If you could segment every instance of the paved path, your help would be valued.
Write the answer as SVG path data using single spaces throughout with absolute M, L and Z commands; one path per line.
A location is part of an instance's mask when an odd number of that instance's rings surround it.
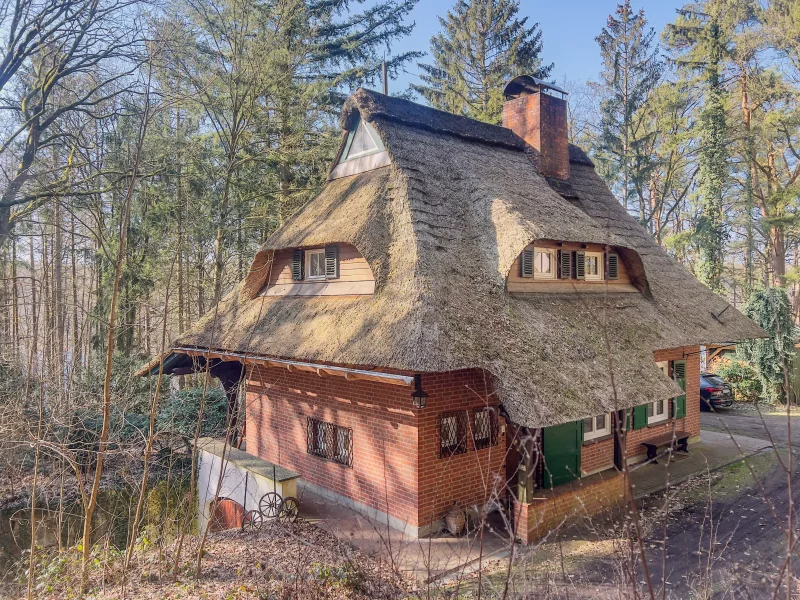
M 415 539 L 363 515 L 346 506 L 322 497 L 308 489 L 301 483 L 297 494 L 302 497 L 301 517 L 332 533 L 339 539 L 350 543 L 377 560 L 389 561 L 403 573 L 415 579 L 421 584 L 457 579 L 507 554 L 511 545 L 508 535 L 503 529 L 503 524 L 496 521 L 498 514 L 490 515 L 490 521 L 484 529 L 483 537 L 475 533 L 456 538 L 446 534 L 437 534 L 427 538 Z
M 776 446 L 789 446 L 789 429 L 786 416 L 764 415 L 762 419 L 757 412 L 723 411 L 718 411 L 714 413 L 706 412 L 701 413 L 701 426 L 703 430 L 725 431 L 725 426 L 734 434 L 765 440 L 769 440 L 770 435 Z M 800 415 L 793 415 L 791 419 L 791 446 L 800 448 Z
M 767 441 L 761 439 L 736 435 L 731 436 L 726 433 L 703 430 L 701 434 L 701 441 L 690 445 L 688 455 L 676 451 L 670 460 L 661 457 L 657 464 L 643 463 L 631 467 L 631 481 L 635 489 L 634 496 L 638 499 L 668 487 L 674 487 L 696 475 L 713 471 L 733 463 L 771 446 Z

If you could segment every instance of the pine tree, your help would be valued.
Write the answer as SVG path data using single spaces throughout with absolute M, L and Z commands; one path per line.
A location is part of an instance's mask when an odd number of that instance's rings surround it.
M 663 64 L 658 57 L 658 46 L 654 45 L 655 31 L 648 27 L 644 11 L 633 12 L 629 0 L 619 5 L 614 15 L 609 16 L 607 24 L 597 39 L 605 67 L 601 75 L 601 122 L 596 154 L 601 171 L 628 210 L 645 183 L 653 166 L 645 149 L 650 143 L 653 133 L 647 130 L 643 109 L 663 73 Z M 639 193 L 639 217 L 644 222 L 646 218 L 645 204 Z
M 526 18 L 518 18 L 519 0 L 458 0 L 456 6 L 443 18 L 439 18 L 442 31 L 431 39 L 432 64 L 419 63 L 423 85 L 411 85 L 412 89 L 421 95 L 435 108 L 493 123 L 501 122 L 504 86 L 513 77 L 524 74 L 543 79 L 548 77 L 554 65 L 543 65 L 541 32 L 537 22 L 528 28 Z
M 699 117 L 700 136 L 699 173 L 699 186 L 700 214 L 695 226 L 695 240 L 699 250 L 699 261 L 697 272 L 699 279 L 715 292 L 723 292 L 722 277 L 724 253 L 728 235 L 723 203 L 725 184 L 729 177 L 728 154 L 728 130 L 725 105 L 726 93 L 722 77 L 722 72 L 727 54 L 727 43 L 725 34 L 718 19 L 718 13 L 725 10 L 724 3 L 707 2 L 702 5 L 688 5 L 681 9 L 675 23 L 668 25 L 665 36 L 669 45 L 678 52 L 677 60 L 679 64 L 699 74 L 703 87 L 703 106 Z

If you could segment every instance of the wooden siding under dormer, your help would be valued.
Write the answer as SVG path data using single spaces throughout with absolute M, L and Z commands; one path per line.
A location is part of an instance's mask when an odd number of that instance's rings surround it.
M 339 278 L 320 281 L 294 281 L 292 277 L 291 268 L 293 249 L 276 250 L 269 279 L 261 294 L 265 296 L 370 295 L 374 293 L 375 287 L 375 282 L 370 266 L 354 246 L 347 244 L 338 244 L 339 252 Z M 310 250 L 315 248 L 306 248 Z
M 606 292 L 615 293 L 639 293 L 640 291 L 632 284 L 627 266 L 620 255 L 618 266 L 618 279 L 593 281 L 578 280 L 574 278 L 566 279 L 539 279 L 528 277 L 522 277 L 520 273 L 520 256 L 517 257 L 511 267 L 507 281 L 507 291 L 513 293 L 602 293 Z M 533 250 L 534 247 L 560 250 L 594 252 L 605 252 L 605 246 L 596 244 L 586 244 L 562 242 L 547 241 L 541 240 L 526 246 L 525 250 Z

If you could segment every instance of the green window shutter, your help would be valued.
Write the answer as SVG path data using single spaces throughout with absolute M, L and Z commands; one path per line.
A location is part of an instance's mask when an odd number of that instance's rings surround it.
M 524 250 L 520 257 L 520 277 L 533 277 L 534 250 Z
M 292 256 L 291 268 L 292 280 L 299 281 L 303 280 L 304 275 L 303 270 L 303 264 L 304 254 L 303 250 L 299 249 L 294 249 Z
M 641 429 L 647 426 L 648 416 L 648 405 L 644 404 L 634 407 L 632 410 L 633 415 L 632 422 L 632 428 L 635 430 Z
M 613 254 L 609 253 L 607 256 L 607 270 L 606 268 L 607 279 L 612 280 L 617 280 L 618 276 L 619 258 L 617 254 Z
M 576 279 L 581 280 L 585 280 L 585 251 L 575 251 L 575 275 Z
M 572 252 L 564 250 L 559 250 L 558 254 L 559 278 L 564 279 L 570 279 L 572 272 Z
M 338 246 L 333 245 L 325 247 L 325 271 L 326 279 L 337 279 L 340 275 L 339 263 Z
M 674 360 L 672 370 L 673 374 L 673 378 L 685 393 L 686 389 L 686 360 Z M 684 394 L 675 398 L 673 403 L 675 412 L 675 418 L 684 418 L 686 415 L 686 394 Z

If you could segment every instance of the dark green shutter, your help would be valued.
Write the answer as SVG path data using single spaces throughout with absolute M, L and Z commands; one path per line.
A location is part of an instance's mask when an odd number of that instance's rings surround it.
M 524 250 L 521 255 L 520 260 L 520 277 L 533 277 L 534 250 Z
M 559 266 L 559 272 L 558 276 L 562 279 L 568 279 L 571 277 L 572 269 L 572 252 L 564 250 L 559 250 L 558 254 Z
M 340 277 L 339 268 L 338 246 L 333 245 L 325 247 L 325 271 L 326 279 L 336 279 Z
M 585 251 L 575 251 L 575 278 L 581 280 L 585 280 Z
M 647 426 L 648 416 L 648 405 L 644 404 L 634 407 L 632 410 L 633 415 L 632 422 L 632 428 L 635 430 L 641 429 Z
M 618 274 L 619 258 L 617 254 L 607 254 L 607 279 L 612 280 L 618 280 Z
M 686 360 L 677 360 L 673 362 L 673 378 L 685 393 L 686 389 Z M 686 394 L 684 394 L 675 398 L 674 401 L 675 418 L 684 418 L 686 415 Z
M 299 249 L 295 249 L 292 256 L 291 271 L 293 280 L 298 281 L 303 280 L 304 273 L 303 272 L 303 260 L 304 254 L 303 250 Z
M 583 436 L 583 420 L 575 422 L 571 422 L 556 426 L 544 428 L 542 432 L 542 448 L 544 460 L 544 466 L 543 487 L 549 488 L 564 484 L 579 478 L 581 465 L 581 451 Z

